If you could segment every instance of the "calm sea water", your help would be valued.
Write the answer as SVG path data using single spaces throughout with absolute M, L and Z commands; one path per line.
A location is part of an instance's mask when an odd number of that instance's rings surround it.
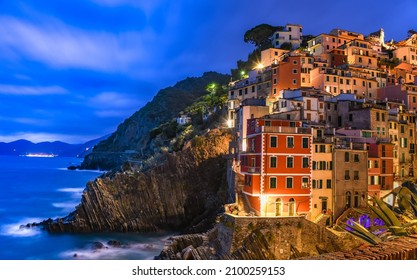
M 65 168 L 70 165 L 79 165 L 81 159 L 56 157 L 52 158 L 40 158 L 0 156 L 0 259 L 22 260 L 29 259 L 51 260 L 56 259 L 150 259 L 159 254 L 169 233 L 148 235 L 142 234 L 50 234 L 38 228 L 20 228 L 20 225 L 34 222 L 38 222 L 50 217 L 53 218 L 66 216 L 79 203 L 83 189 L 88 181 L 92 180 L 102 173 L 92 171 L 70 171 Z M 123 245 L 119 247 L 107 246 L 107 242 L 111 240 L 119 240 Z M 94 242 L 102 242 L 107 248 L 98 250 L 94 247 Z

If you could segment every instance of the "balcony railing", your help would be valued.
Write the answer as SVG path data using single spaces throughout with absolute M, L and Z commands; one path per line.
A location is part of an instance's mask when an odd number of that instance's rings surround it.
M 269 127 L 265 126 L 259 126 L 261 127 L 256 127 L 255 132 L 258 133 L 266 132 L 267 133 L 284 133 L 303 134 L 311 134 L 311 128 L 297 127 L 287 127 L 279 126 L 277 127 L 273 126 Z
M 248 167 L 247 171 L 249 172 L 247 173 L 260 173 L 260 167 Z

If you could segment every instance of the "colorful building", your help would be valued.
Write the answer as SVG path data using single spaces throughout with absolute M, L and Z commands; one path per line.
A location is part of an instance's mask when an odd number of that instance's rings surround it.
M 252 210 L 259 216 L 295 216 L 299 215 L 310 216 L 311 200 L 311 128 L 302 127 L 302 122 L 289 121 L 270 118 L 248 119 L 247 135 L 248 149 L 240 154 L 241 172 L 245 177 L 245 184 L 243 191 Z

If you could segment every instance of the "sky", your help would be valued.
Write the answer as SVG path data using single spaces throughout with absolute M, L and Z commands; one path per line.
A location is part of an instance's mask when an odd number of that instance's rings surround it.
M 264 23 L 278 26 L 288 23 L 303 24 L 303 34 L 314 34 L 327 33 L 335 27 L 362 33 L 367 35 L 384 27 L 386 39 L 403 40 L 409 29 L 417 29 L 417 2 L 413 0 L 383 1 L 327 1 L 292 1 L 260 0 L 254 1 L 242 0 L 86 0 L 57 1 L 53 0 L 0 0 L 0 142 L 8 142 L 20 139 L 27 139 L 34 142 L 61 140 L 70 143 L 81 143 L 113 132 L 121 122 L 150 101 L 159 90 L 187 77 L 198 77 L 208 70 L 228 74 L 239 59 L 245 60 L 254 46 L 243 41 L 244 32 L 259 24 Z

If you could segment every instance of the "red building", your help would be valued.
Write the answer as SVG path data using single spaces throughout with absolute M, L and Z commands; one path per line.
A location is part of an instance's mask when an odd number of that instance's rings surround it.
M 309 215 L 311 206 L 311 128 L 302 128 L 302 122 L 296 121 L 279 120 L 270 118 L 260 118 L 258 119 L 249 119 L 247 123 L 247 151 L 240 154 L 241 168 L 241 173 L 245 175 L 245 184 L 243 190 L 252 209 L 259 216 L 286 216 Z
M 393 149 L 394 145 L 390 143 L 375 143 L 373 144 L 368 144 L 368 194 L 371 196 L 376 195 L 380 197 L 386 194 L 393 189 L 394 177 L 394 164 Z

